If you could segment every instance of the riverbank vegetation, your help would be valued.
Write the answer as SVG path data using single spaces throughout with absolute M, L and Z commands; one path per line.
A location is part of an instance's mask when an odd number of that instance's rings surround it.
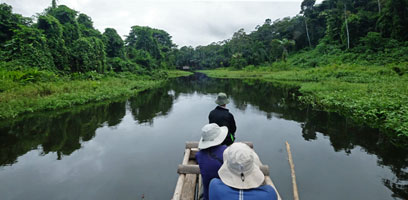
M 407 77 L 408 69 L 407 0 L 392 0 L 388 1 L 376 0 L 363 1 L 339 0 L 324 0 L 319 4 L 315 4 L 315 0 L 303 0 L 299 15 L 273 21 L 268 19 L 249 33 L 241 29 L 234 33 L 232 38 L 205 46 L 177 48 L 168 33 L 162 30 L 141 26 L 132 26 L 124 41 L 113 28 L 106 28 L 103 33 L 93 27 L 92 19 L 84 13 L 80 13 L 63 5 L 59 5 L 53 0 L 51 6 L 33 18 L 27 18 L 12 12 L 12 8 L 6 4 L 0 4 L 0 109 L 0 118 L 9 118 L 25 112 L 46 109 L 52 109 L 125 95 L 154 86 L 169 76 L 184 75 L 180 72 L 167 72 L 184 66 L 194 70 L 213 69 L 205 73 L 217 77 L 255 78 L 288 83 L 299 89 L 300 94 L 295 98 L 318 109 L 337 112 L 350 117 L 355 121 L 386 130 L 395 136 L 408 139 Z
M 185 63 L 202 70 L 206 69 L 205 73 L 214 77 L 237 78 L 255 78 L 287 84 L 299 89 L 297 99 L 317 109 L 337 112 L 352 119 L 358 123 L 381 129 L 393 136 L 404 141 L 408 138 L 408 77 L 408 38 L 406 33 L 408 25 L 408 16 L 404 10 L 408 5 L 408 1 L 404 0 L 379 1 L 375 0 L 367 1 L 347 1 L 327 0 L 315 5 L 315 0 L 304 0 L 301 5 L 301 11 L 298 16 L 273 21 L 267 19 L 263 25 L 258 26 L 253 32 L 247 33 L 242 29 L 236 32 L 231 39 L 205 46 L 200 46 L 194 49 L 186 47 L 180 49 L 185 51 Z
M 93 27 L 92 19 L 88 16 L 63 5 L 57 5 L 55 0 L 53 0 L 52 5 L 34 18 L 28 18 L 12 12 L 12 7 L 6 4 L 0 4 L 0 119 L 13 118 L 23 113 L 64 108 L 74 105 L 83 104 L 133 95 L 140 91 L 159 86 L 161 82 L 170 77 L 174 77 L 188 75 L 188 72 L 176 71 L 173 63 L 175 46 L 172 42 L 171 37 L 167 32 L 149 27 L 133 26 L 125 40 L 120 37 L 115 29 L 108 28 L 102 33 Z

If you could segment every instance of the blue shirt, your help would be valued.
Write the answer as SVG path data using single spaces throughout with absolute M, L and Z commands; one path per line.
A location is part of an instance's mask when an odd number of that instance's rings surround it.
M 211 147 L 207 149 L 200 150 L 196 155 L 196 160 L 199 166 L 202 177 L 203 186 L 204 190 L 203 195 L 204 193 L 204 200 L 208 200 L 208 190 L 211 179 L 215 178 L 219 178 L 218 173 L 218 171 L 223 163 L 223 154 L 224 150 L 228 147 L 225 145 L 216 145 L 218 146 Z
M 257 188 L 251 189 L 244 189 L 246 190 L 232 188 L 224 184 L 220 179 L 216 178 L 211 181 L 209 188 L 209 196 L 210 200 L 226 200 L 224 199 L 233 200 L 277 200 L 277 195 L 275 190 L 274 190 L 272 186 L 268 185 L 263 185 Z

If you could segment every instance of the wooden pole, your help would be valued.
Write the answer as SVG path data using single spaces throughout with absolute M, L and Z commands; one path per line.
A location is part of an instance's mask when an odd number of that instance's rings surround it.
M 294 200 L 299 200 L 298 190 L 296 182 L 296 178 L 295 174 L 294 165 L 292 158 L 292 156 L 289 143 L 286 140 L 286 148 L 288 153 L 288 157 L 289 163 L 291 169 L 291 173 L 293 189 Z

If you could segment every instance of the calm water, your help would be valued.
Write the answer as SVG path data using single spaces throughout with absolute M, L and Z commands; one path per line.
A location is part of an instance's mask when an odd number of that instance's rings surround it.
M 0 199 L 133 199 L 170 199 L 178 177 L 176 170 L 182 159 L 185 141 L 199 140 L 201 127 L 206 124 L 209 111 L 215 107 L 214 101 L 217 92 L 223 91 L 230 95 L 232 101 L 227 106 L 234 115 L 237 123 L 237 139 L 241 141 L 252 141 L 262 161 L 270 166 L 271 177 L 284 199 L 292 199 L 292 190 L 289 166 L 285 146 L 285 140 L 291 144 L 300 196 L 302 200 L 311 200 L 346 199 L 355 200 L 368 199 L 373 200 L 408 199 L 408 150 L 395 148 L 376 130 L 355 126 L 343 118 L 331 113 L 318 112 L 299 106 L 288 98 L 297 91 L 281 88 L 277 88 L 270 84 L 254 81 L 211 79 L 197 73 L 193 76 L 173 80 L 161 88 L 144 92 L 136 97 L 113 103 L 76 107 L 68 111 L 51 112 L 35 114 L 12 122 L 0 122 Z

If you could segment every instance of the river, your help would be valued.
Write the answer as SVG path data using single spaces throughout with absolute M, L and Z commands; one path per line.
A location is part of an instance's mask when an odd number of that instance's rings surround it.
M 178 176 L 176 170 L 182 159 L 185 141 L 198 141 L 201 133 L 201 127 L 208 122 L 208 113 L 216 106 L 214 101 L 218 92 L 227 92 L 232 102 L 226 106 L 234 116 L 237 124 L 236 136 L 238 141 L 253 141 L 255 150 L 264 164 L 269 165 L 271 177 L 283 199 L 293 199 L 290 172 L 284 141 L 290 142 L 295 167 L 300 199 L 305 200 L 351 200 L 376 199 L 380 200 L 408 198 L 408 150 L 395 147 L 391 142 L 377 130 L 359 126 L 336 114 L 313 110 L 306 106 L 298 105 L 291 97 L 297 93 L 294 89 L 254 80 L 213 79 L 201 74 L 171 80 L 162 87 L 143 92 L 134 97 L 110 103 L 101 103 L 75 107 L 65 110 L 30 114 L 15 120 L 0 122 L 0 199 L 58 199 L 171 199 Z

